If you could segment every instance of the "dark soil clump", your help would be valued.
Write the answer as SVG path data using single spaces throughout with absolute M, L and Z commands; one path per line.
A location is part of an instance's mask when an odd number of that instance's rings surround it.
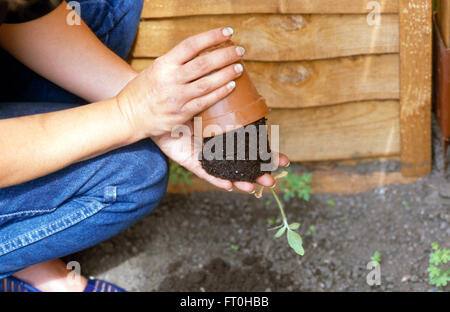
M 271 153 L 267 135 L 267 127 L 259 127 L 266 125 L 266 118 L 263 118 L 249 125 L 227 133 L 209 138 L 203 139 L 203 148 L 201 160 L 202 166 L 210 175 L 232 181 L 238 181 L 255 182 L 255 180 L 266 172 L 261 169 L 261 164 L 270 163 L 271 159 L 261 159 L 260 148 L 263 148 L 263 153 Z M 226 141 L 227 138 L 234 138 L 234 148 L 228 152 Z M 256 130 L 256 136 L 252 141 L 250 138 L 250 130 L 249 126 L 255 126 Z M 245 156 L 238 153 L 238 148 L 242 149 L 245 146 Z M 260 144 L 263 137 L 267 144 Z M 206 157 L 209 150 L 213 157 Z M 216 147 L 221 148 L 221 150 L 216 151 Z M 264 151 L 264 146 L 267 146 L 266 151 Z
M 294 285 L 291 277 L 287 274 L 279 274 L 271 269 L 272 265 L 271 261 L 262 261 L 262 259 L 255 257 L 256 263 L 251 267 L 233 266 L 221 258 L 213 258 L 202 270 L 193 271 L 181 276 L 175 274 L 168 277 L 160 284 L 158 291 L 187 291 L 194 292 L 203 289 L 206 291 L 238 291 L 242 290 L 263 292 L 275 287 L 278 291 L 287 291 L 289 286 Z

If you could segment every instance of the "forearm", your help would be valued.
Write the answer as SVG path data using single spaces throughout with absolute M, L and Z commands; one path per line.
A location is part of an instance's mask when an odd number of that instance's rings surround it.
M 0 188 L 17 184 L 37 178 L 56 171 L 79 161 L 99 155 L 119 147 L 133 143 L 143 138 L 131 129 L 128 121 L 118 106 L 117 99 L 108 100 L 71 109 L 50 113 L 0 120 L 0 181 Z
M 124 61 L 105 46 L 85 24 L 69 26 L 65 20 L 70 11 L 66 9 L 67 2 L 63 2 L 60 6 L 48 15 L 30 22 L 18 24 L 4 24 L 0 26 L 0 46 L 34 71 L 65 89 L 91 102 L 99 101 L 113 97 L 131 80 L 136 76 L 136 72 Z

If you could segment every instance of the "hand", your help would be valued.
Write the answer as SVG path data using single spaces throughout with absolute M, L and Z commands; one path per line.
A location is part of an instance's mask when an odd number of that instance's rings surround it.
M 171 159 L 176 162 L 202 179 L 220 188 L 227 190 L 232 190 L 233 185 L 242 191 L 250 193 L 254 191 L 255 187 L 253 183 L 245 182 L 233 182 L 215 177 L 209 174 L 203 169 L 199 160 L 198 159 L 198 155 L 202 148 L 200 144 L 195 144 L 193 133 L 192 122 L 190 121 L 184 124 L 189 127 L 191 135 L 190 136 L 184 135 L 180 137 L 174 137 L 169 133 L 165 134 L 161 136 L 152 138 L 162 151 L 165 154 Z M 265 174 L 258 178 L 256 182 L 261 185 L 269 187 L 273 186 L 275 182 L 273 178 L 270 174 Z M 285 167 L 289 165 L 289 159 L 284 155 L 279 153 L 279 166 Z
M 228 40 L 232 33 L 232 29 L 227 27 L 209 31 L 186 39 L 166 54 L 157 59 L 122 90 L 117 97 L 118 105 L 131 127 L 133 133 L 137 133 L 139 138 L 152 137 L 162 135 L 171 131 L 173 127 L 184 124 L 198 114 L 228 95 L 235 87 L 234 79 L 240 76 L 243 70 L 242 65 L 235 63 L 240 60 L 245 51 L 240 47 L 232 46 L 220 49 L 198 56 L 203 50 L 217 45 Z M 205 76 L 215 70 L 218 70 L 212 74 Z

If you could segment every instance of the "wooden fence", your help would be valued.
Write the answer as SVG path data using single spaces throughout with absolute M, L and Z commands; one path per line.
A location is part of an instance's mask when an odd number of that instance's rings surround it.
M 137 69 L 143 69 L 155 58 L 165 53 L 186 37 L 215 27 L 230 26 L 235 29 L 234 41 L 246 48 L 245 61 L 251 77 L 272 110 L 269 117 L 271 124 L 280 124 L 280 149 L 294 161 L 302 162 L 375 158 L 401 159 L 403 176 L 419 176 L 427 174 L 431 167 L 431 126 L 432 0 L 382 0 L 377 1 L 357 0 L 190 0 L 153 0 L 146 1 L 131 64 Z M 379 24 L 373 16 L 379 8 Z

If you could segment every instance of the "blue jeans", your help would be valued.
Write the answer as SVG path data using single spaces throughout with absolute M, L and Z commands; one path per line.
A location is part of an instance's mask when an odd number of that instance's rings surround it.
M 54 173 L 22 184 L 0 189 L 0 279 L 10 275 L 31 265 L 68 255 L 99 243 L 117 234 L 147 215 L 158 205 L 166 190 L 168 178 L 168 171 L 166 158 L 150 138 L 110 152 L 95 158 L 74 164 Z M 129 52 L 133 38 L 125 40 L 124 35 L 134 37 L 141 11 L 142 1 L 91 1 L 81 1 L 83 19 L 110 48 L 123 57 Z M 77 98 L 29 71 L 16 61 L 8 65 L 17 71 L 16 76 L 29 79 L 26 89 L 10 102 L 0 102 L 0 119 L 15 117 L 68 109 L 78 105 Z M 37 102 L 21 102 L 24 98 L 37 99 Z M 70 100 L 72 96 L 71 104 L 60 104 Z M 18 83 L 17 90 L 22 82 L 20 78 Z

